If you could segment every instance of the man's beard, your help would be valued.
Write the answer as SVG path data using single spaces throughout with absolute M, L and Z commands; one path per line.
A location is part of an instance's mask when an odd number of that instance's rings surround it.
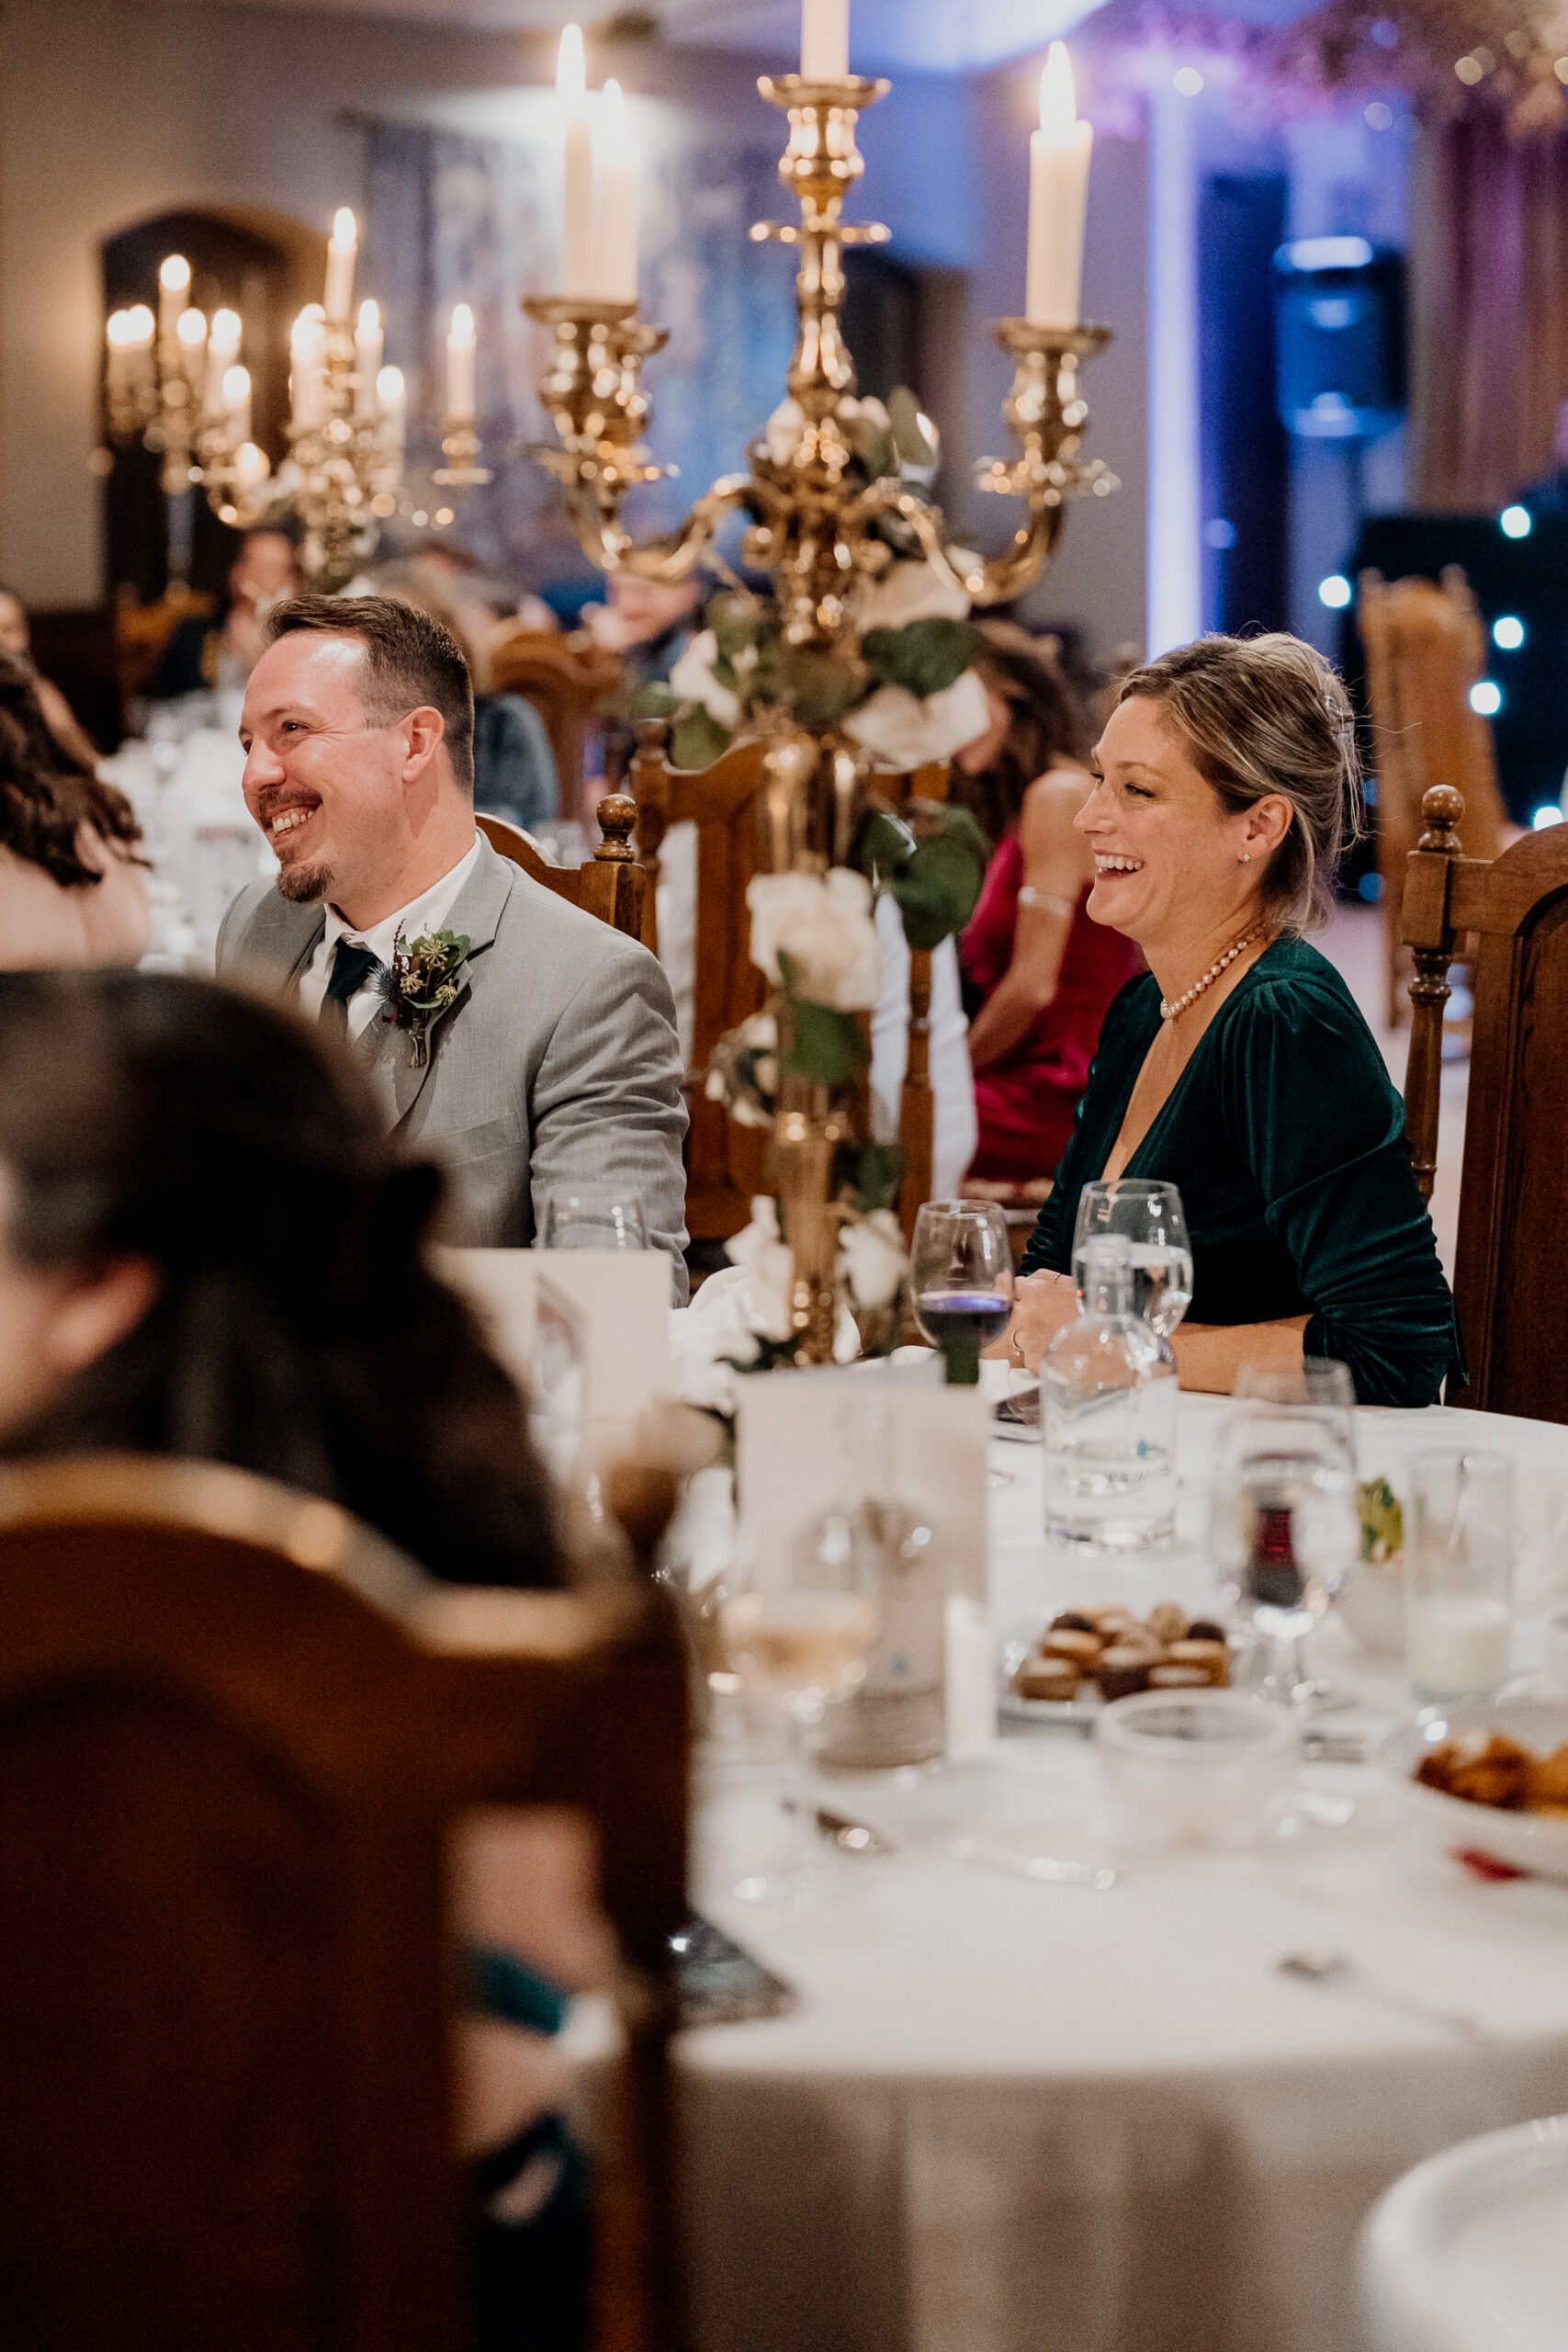
M 281 868 L 275 884 L 280 896 L 291 903 L 313 903 L 327 897 L 332 888 L 333 878 L 330 868 L 324 864 L 310 865 L 299 864 Z

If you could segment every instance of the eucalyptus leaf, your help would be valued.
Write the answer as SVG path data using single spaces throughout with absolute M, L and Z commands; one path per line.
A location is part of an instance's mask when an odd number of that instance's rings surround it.
M 628 714 L 633 720 L 654 718 L 671 718 L 682 707 L 681 699 L 665 682 L 655 681 L 643 684 L 631 698 Z
M 982 643 L 978 632 L 962 621 L 934 616 L 910 622 L 897 629 L 875 629 L 867 633 L 862 644 L 862 656 L 879 682 L 902 687 L 922 699 L 950 687 L 969 668 Z
M 855 1014 L 807 1000 L 795 999 L 791 1001 L 789 1027 L 794 1030 L 791 1048 L 780 1066 L 813 1083 L 830 1085 L 842 1083 L 864 1065 L 870 1056 Z
M 832 1173 L 834 1196 L 848 1194 L 857 1214 L 863 1216 L 896 1204 L 903 1173 L 905 1155 L 900 1146 L 865 1142 L 841 1145 L 835 1156 Z
M 671 764 L 679 769 L 693 770 L 708 767 L 729 748 L 732 735 L 700 705 L 686 709 L 672 730 L 670 751 Z
M 833 723 L 863 699 L 870 682 L 865 667 L 852 656 L 780 645 L 774 649 L 767 666 L 765 684 L 761 669 L 756 674 L 756 690 L 760 697 L 783 702 L 800 724 L 807 727 Z
M 899 386 L 890 393 L 887 403 L 893 438 L 898 458 L 906 463 L 924 468 L 935 467 L 939 457 L 921 429 L 919 406 L 915 395 L 908 387 Z
M 887 887 L 901 913 L 906 936 L 911 948 L 931 951 L 967 924 L 977 900 L 985 874 L 964 845 L 940 836 L 921 842 Z

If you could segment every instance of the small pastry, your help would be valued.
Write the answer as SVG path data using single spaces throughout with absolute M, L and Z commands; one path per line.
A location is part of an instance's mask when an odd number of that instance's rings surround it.
M 1560 1812 L 1568 1807 L 1568 1742 L 1546 1757 L 1533 1762 L 1527 1773 L 1527 1806 L 1533 1812 Z
M 1223 1642 L 1190 1638 L 1173 1642 L 1168 1652 L 1168 1663 L 1202 1668 L 1212 1686 L 1225 1687 L 1230 1680 L 1230 1656 L 1228 1646 Z
M 1203 1668 L 1184 1664 L 1168 1663 L 1150 1668 L 1147 1678 L 1147 1687 L 1152 1690 L 1192 1690 L 1212 1687 L 1209 1675 Z
M 1149 1630 L 1162 1644 L 1168 1645 L 1180 1641 L 1187 1633 L 1188 1623 L 1187 1611 L 1176 1602 L 1168 1600 L 1157 1603 L 1148 1611 L 1145 1622 Z
M 1038 1645 L 1042 1657 L 1066 1659 L 1079 1672 L 1089 1670 L 1100 1655 L 1103 1645 L 1098 1634 L 1070 1630 L 1060 1632 L 1051 1630 L 1042 1636 Z
M 1012 1679 L 1012 1686 L 1018 1696 L 1026 1700 L 1060 1702 L 1074 1699 L 1078 1688 L 1079 1677 L 1075 1668 L 1064 1658 L 1032 1657 L 1018 1668 Z
M 1124 1604 L 1107 1604 L 1085 1612 L 1091 1620 L 1096 1629 L 1105 1633 L 1136 1623 L 1134 1612 Z
M 1093 1634 L 1097 1629 L 1090 1618 L 1083 1612 L 1068 1611 L 1060 1614 L 1052 1620 L 1049 1630 L 1053 1632 L 1066 1631 Z
M 1224 1628 L 1214 1621 L 1198 1618 L 1185 1627 L 1185 1639 L 1219 1642 L 1229 1645 Z
M 1095 1670 L 1095 1677 L 1104 1699 L 1110 1702 L 1132 1695 L 1147 1688 L 1153 1668 L 1148 1652 L 1143 1648 L 1118 1645 L 1108 1648 L 1101 1653 Z

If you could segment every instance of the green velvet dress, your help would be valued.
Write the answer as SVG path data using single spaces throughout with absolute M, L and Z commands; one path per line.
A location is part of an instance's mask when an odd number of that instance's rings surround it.
M 1421 1407 L 1438 1401 L 1443 1379 L 1461 1363 L 1455 1312 L 1404 1141 L 1403 1102 L 1345 982 L 1323 956 L 1300 939 L 1280 938 L 1262 954 L 1224 1003 L 1123 1173 L 1175 1182 L 1182 1196 L 1195 1264 L 1190 1321 L 1225 1326 L 1307 1316 L 1304 1352 L 1347 1362 L 1362 1404 Z M 1100 1177 L 1116 1140 L 1134 1087 L 1159 1026 L 1159 984 L 1147 973 L 1126 984 L 1108 1011 L 1074 1132 L 1023 1258 L 1023 1271 L 1068 1271 L 1080 1187 Z

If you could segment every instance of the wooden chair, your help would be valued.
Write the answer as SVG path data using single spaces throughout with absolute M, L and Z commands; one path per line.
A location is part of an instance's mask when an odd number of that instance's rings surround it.
M 1358 618 L 1366 651 L 1377 790 L 1377 831 L 1384 930 L 1390 1025 L 1404 1021 L 1409 965 L 1403 948 L 1402 909 L 1407 859 L 1417 840 L 1424 794 L 1434 786 L 1450 786 L 1462 794 L 1467 812 L 1462 843 L 1468 857 L 1492 860 L 1501 852 L 1506 818 L 1498 787 L 1490 725 L 1470 707 L 1470 692 L 1486 669 L 1484 628 L 1463 570 L 1450 565 L 1438 582 L 1416 576 L 1388 584 L 1371 569 L 1360 575 Z
M 647 878 L 629 841 L 637 818 L 637 804 L 626 795 L 609 795 L 599 803 L 598 816 L 603 836 L 591 859 L 579 868 L 551 866 L 525 831 L 502 819 L 480 813 L 475 820 L 491 847 L 551 891 L 630 936 L 641 939 L 652 893 L 646 890 Z
M 686 1670 L 671 1620 L 648 1587 L 590 1595 L 471 1591 L 430 1585 L 399 1553 L 327 1503 L 213 1464 L 105 1455 L 8 1466 L 0 1472 L 0 2302 L 8 2343 L 117 2352 L 463 2352 L 473 2339 L 462 2182 L 451 2149 L 450 2027 L 457 1981 L 443 1838 L 461 1809 L 484 1804 L 574 1806 L 590 1817 L 601 1839 L 601 1900 L 618 1931 L 626 2046 L 600 2196 L 594 2341 L 600 2352 L 659 2352 L 680 2342 L 668 2191 L 664 2055 L 674 2010 L 666 1941 L 683 1916 Z
M 629 780 L 637 808 L 637 846 L 656 894 L 662 842 L 669 825 L 692 821 L 697 835 L 693 1075 L 701 1076 L 720 1036 L 762 1007 L 768 982 L 750 960 L 747 887 L 757 869 L 765 745 L 755 740 L 739 741 L 707 769 L 683 772 L 668 764 L 663 722 L 645 721 L 637 728 L 638 744 Z M 767 1190 L 767 1135 L 736 1125 L 694 1085 L 687 1148 L 687 1227 L 694 1239 L 724 1239 L 748 1225 L 752 1195 Z M 914 950 L 910 959 L 910 1033 L 898 1129 L 906 1160 L 898 1212 L 908 1236 L 920 1203 L 931 1196 L 934 1107 L 930 1078 L 931 954 Z M 904 775 L 877 775 L 874 789 L 891 800 L 946 798 L 948 768 L 943 762 Z M 657 949 L 656 918 L 643 935 Z
M 543 719 L 551 742 L 559 785 L 559 808 L 562 818 L 576 817 L 582 798 L 587 741 L 600 707 L 621 681 L 621 664 L 615 655 L 597 647 L 581 632 L 569 638 L 519 625 L 491 641 L 487 650 L 492 690 L 519 694 L 534 704 Z
M 1492 862 L 1462 854 L 1461 795 L 1437 786 L 1422 800 L 1426 829 L 1407 862 L 1402 936 L 1414 953 L 1413 1023 L 1405 1091 L 1407 1132 L 1418 1183 L 1429 1199 L 1437 1167 L 1443 1020 L 1450 966 L 1467 933 L 1475 936 L 1474 1011 L 1453 1283 L 1469 1383 L 1449 1382 L 1446 1402 L 1568 1423 L 1568 1349 L 1563 1348 L 1559 1287 L 1568 1167 L 1568 826 L 1527 835 Z

